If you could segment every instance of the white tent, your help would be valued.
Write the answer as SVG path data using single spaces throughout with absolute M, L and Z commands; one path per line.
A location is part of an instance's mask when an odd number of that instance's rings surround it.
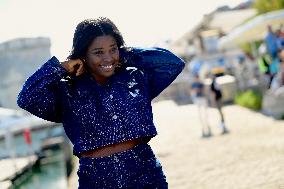
M 276 11 L 275 11 L 260 15 L 256 17 L 242 25 L 241 25 L 233 30 L 226 36 L 225 36 L 220 39 L 218 44 L 220 49 L 235 47 L 243 43 L 250 42 L 258 40 L 263 39 L 267 31 L 267 27 L 268 25 L 272 26 L 273 30 L 278 29 L 281 24 L 284 24 L 284 9 Z

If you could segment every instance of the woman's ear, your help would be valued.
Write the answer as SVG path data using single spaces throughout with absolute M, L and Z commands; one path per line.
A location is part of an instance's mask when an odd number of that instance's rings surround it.
M 87 58 L 83 57 L 79 59 L 82 61 L 85 72 L 87 70 L 87 66 L 86 59 Z
M 83 63 L 85 67 L 86 64 L 86 58 L 81 58 L 80 59 Z

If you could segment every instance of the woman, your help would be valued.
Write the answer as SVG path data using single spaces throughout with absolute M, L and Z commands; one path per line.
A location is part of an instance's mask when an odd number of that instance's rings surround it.
M 157 188 L 162 189 L 167 188 L 167 183 L 161 167 L 148 143 L 157 133 L 153 121 L 151 102 L 158 94 L 171 84 L 184 67 L 184 62 L 179 58 L 167 50 L 159 48 L 144 49 L 136 48 L 126 48 L 123 38 L 115 25 L 108 18 L 100 18 L 92 20 L 85 20 L 78 24 L 74 34 L 72 51 L 67 61 L 60 63 L 54 56 L 48 61 L 28 79 L 18 97 L 18 105 L 22 108 L 41 118 L 55 122 L 62 122 L 65 132 L 73 144 L 73 153 L 81 159 L 78 172 L 80 189 L 95 188 Z
M 208 105 L 208 101 L 204 85 L 200 78 L 198 73 L 197 72 L 194 76 L 194 78 L 191 84 L 190 91 L 191 97 L 194 103 L 197 107 L 200 120 L 202 127 L 201 137 L 203 138 L 210 137 L 212 136 L 211 129 L 208 122 L 208 116 L 207 111 Z

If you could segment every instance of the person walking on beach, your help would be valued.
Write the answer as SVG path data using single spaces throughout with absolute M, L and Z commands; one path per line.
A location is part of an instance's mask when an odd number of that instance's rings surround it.
M 86 19 L 77 25 L 73 39 L 73 48 L 67 61 L 60 62 L 57 58 L 53 57 L 45 63 L 32 75 L 28 78 L 18 96 L 17 102 L 20 107 L 39 117 L 52 122 L 62 122 L 65 132 L 73 145 L 73 154 L 79 157 L 79 169 L 77 173 L 79 177 L 79 189 L 108 189 L 121 188 L 150 189 L 165 189 L 169 187 L 160 164 L 148 143 L 157 133 L 153 120 L 151 101 L 170 85 L 184 68 L 184 61 L 166 49 L 158 48 L 134 48 L 126 47 L 122 35 L 112 21 L 107 18 Z
M 219 126 L 222 130 L 221 134 L 227 134 L 229 132 L 227 128 L 226 127 L 225 122 L 224 115 L 222 111 L 222 93 L 220 85 L 218 84 L 216 80 L 216 76 L 214 74 L 212 77 L 212 81 L 210 87 L 211 98 L 211 102 L 217 109 L 219 113 L 221 121 L 220 122 Z
M 205 88 L 203 83 L 200 79 L 198 74 L 197 72 L 194 76 L 194 79 L 191 85 L 190 91 L 191 97 L 195 105 L 197 106 L 198 110 L 199 117 L 202 127 L 201 131 L 201 136 L 202 138 L 209 137 L 212 135 L 210 127 L 208 123 L 208 116 L 207 112 L 208 104 L 208 100 L 205 93 Z

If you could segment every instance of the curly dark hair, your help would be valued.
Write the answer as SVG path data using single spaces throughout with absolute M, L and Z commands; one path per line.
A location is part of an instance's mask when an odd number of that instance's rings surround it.
M 116 41 L 119 48 L 125 47 L 125 43 L 123 38 L 120 32 L 115 25 L 111 20 L 105 17 L 100 17 L 96 19 L 88 19 L 84 20 L 78 24 L 76 28 L 74 33 L 72 50 L 69 56 L 68 55 L 68 59 L 84 59 L 86 53 L 89 46 L 96 37 L 102 36 L 109 35 L 113 36 Z

